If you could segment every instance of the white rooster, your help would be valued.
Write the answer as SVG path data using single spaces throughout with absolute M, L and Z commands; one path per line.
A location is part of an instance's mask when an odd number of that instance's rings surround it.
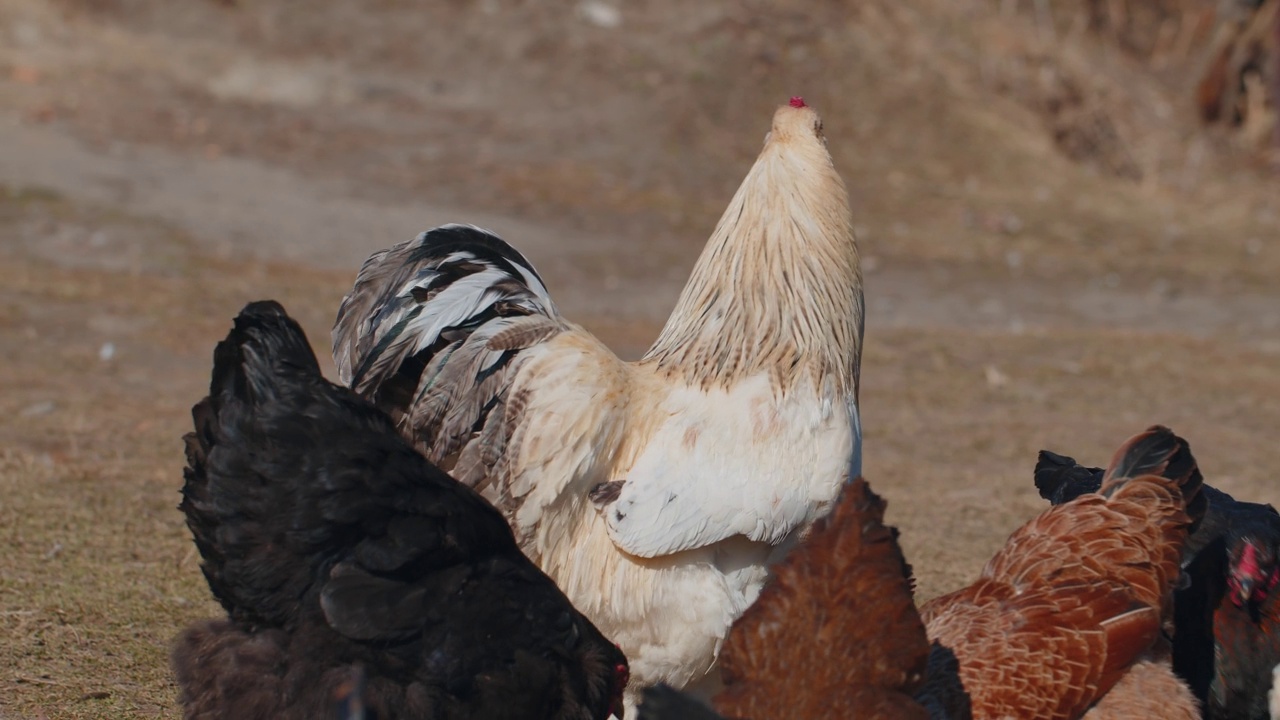
M 857 405 L 864 310 L 860 267 L 846 191 L 827 150 L 819 116 L 798 97 L 777 110 L 763 150 L 717 225 L 660 337 L 638 363 L 623 362 L 596 338 L 561 315 L 532 265 L 507 243 L 481 228 L 446 225 L 368 258 L 339 311 L 333 334 L 335 360 L 344 381 L 391 413 L 401 429 L 428 456 L 480 491 L 506 514 L 524 551 L 557 582 L 579 609 L 624 650 L 632 666 L 630 709 L 642 688 L 662 682 L 681 688 L 706 676 L 733 621 L 755 600 L 766 577 L 766 564 L 829 509 L 844 481 L 861 473 L 861 431 Z

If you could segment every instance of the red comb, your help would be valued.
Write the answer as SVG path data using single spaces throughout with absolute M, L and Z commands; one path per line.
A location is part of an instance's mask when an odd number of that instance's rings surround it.
M 791 108 L 803 108 L 807 106 L 804 100 L 801 96 L 794 96 L 790 98 L 789 104 Z

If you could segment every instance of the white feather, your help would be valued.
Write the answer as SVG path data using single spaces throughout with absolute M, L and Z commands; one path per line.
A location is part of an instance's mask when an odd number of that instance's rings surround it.
M 659 415 L 669 418 L 658 427 L 626 476 L 619 499 L 607 511 L 606 521 L 610 536 L 624 552 L 647 558 L 708 546 L 738 534 L 772 546 L 825 512 L 849 470 L 854 438 L 849 416 L 831 412 L 833 397 L 821 397 L 811 383 L 802 382 L 780 396 L 766 373 L 742 380 L 727 390 L 673 387 L 659 406 Z

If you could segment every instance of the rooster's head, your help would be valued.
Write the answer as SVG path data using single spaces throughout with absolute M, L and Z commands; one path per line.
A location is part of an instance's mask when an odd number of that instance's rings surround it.
M 1277 542 L 1269 542 L 1254 534 L 1241 534 L 1231 545 L 1229 552 L 1228 588 L 1232 603 L 1239 607 L 1263 602 L 1275 589 L 1280 582 L 1280 565 L 1277 561 Z
M 816 140 L 823 147 L 822 154 L 825 155 L 826 142 L 822 121 L 817 112 L 800 97 L 796 96 L 791 98 L 788 104 L 777 109 L 774 116 L 770 132 L 766 134 L 765 143 L 766 149 L 772 143 L 790 146 L 792 152 L 797 152 L 796 143 L 812 143 Z M 829 157 L 825 162 L 830 163 Z

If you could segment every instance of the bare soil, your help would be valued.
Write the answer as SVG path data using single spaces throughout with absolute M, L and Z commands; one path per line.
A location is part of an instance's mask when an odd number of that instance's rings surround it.
M 303 322 L 323 360 L 335 308 L 365 255 L 443 221 L 470 221 L 496 229 L 532 257 L 563 307 L 625 356 L 639 356 L 667 314 L 709 230 L 760 146 L 773 106 L 799 93 L 818 109 L 854 202 L 869 303 L 862 389 L 868 479 L 886 497 L 925 599 L 969 581 L 1011 530 L 1043 507 L 1029 480 L 1037 449 L 1047 446 L 1101 465 L 1121 439 L 1157 421 L 1188 436 L 1210 482 L 1245 499 L 1280 502 L 1267 460 L 1280 419 L 1280 181 L 1263 151 L 1234 134 L 1198 127 L 1190 97 L 1209 42 L 1173 18 L 1145 36 L 1101 33 L 1069 2 L 1040 18 L 1024 3 L 979 0 L 581 3 L 469 2 L 214 0 L 0 0 L 0 718 L 177 717 L 166 645 L 183 624 L 216 613 L 178 510 L 183 434 L 207 383 L 211 348 L 246 301 L 274 296 Z

